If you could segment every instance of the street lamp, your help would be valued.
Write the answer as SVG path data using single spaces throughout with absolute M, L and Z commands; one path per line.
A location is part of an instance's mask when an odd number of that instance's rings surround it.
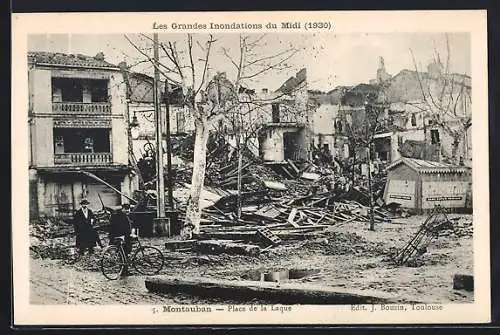
M 129 126 L 131 133 L 132 139 L 136 140 L 139 138 L 140 134 L 140 127 L 137 116 L 136 117 L 136 113 L 134 110 L 134 116 L 133 114 L 132 120 L 129 124 Z

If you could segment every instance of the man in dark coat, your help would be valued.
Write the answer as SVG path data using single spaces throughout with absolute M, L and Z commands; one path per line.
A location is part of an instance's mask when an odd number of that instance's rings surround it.
M 88 208 L 89 202 L 85 199 L 80 202 L 81 207 L 75 214 L 73 219 L 74 224 L 76 239 L 76 245 L 78 249 L 79 254 L 83 255 L 87 249 L 89 253 L 93 253 L 96 243 L 102 247 L 101 243 L 95 230 L 93 224 L 95 221 L 95 216 L 93 212 Z
M 128 256 L 132 249 L 132 243 L 133 223 L 130 217 L 130 205 L 125 202 L 122 206 L 121 210 L 116 212 L 111 215 L 110 220 L 109 232 L 110 244 L 116 244 L 116 238 L 123 237 L 124 241 L 123 247 L 126 254 Z M 125 276 L 129 275 L 128 267 L 125 267 L 122 275 Z
M 124 249 L 127 254 L 129 254 L 132 248 L 131 240 L 132 228 L 133 223 L 129 216 L 130 212 L 130 204 L 124 203 L 121 210 L 116 212 L 112 214 L 110 218 L 110 222 L 109 233 L 110 243 L 113 243 L 113 240 L 118 237 L 124 237 Z

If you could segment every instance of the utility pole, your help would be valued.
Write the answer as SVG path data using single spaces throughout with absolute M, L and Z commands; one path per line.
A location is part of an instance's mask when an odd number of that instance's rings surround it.
M 156 185 L 157 195 L 157 216 L 154 222 L 153 228 L 156 235 L 159 235 L 163 233 L 168 229 L 166 225 L 168 220 L 166 219 L 165 212 L 165 186 L 164 179 L 163 158 L 162 133 L 163 135 L 162 126 L 163 122 L 159 97 L 159 57 L 158 38 L 158 34 L 154 32 L 153 36 L 154 46 L 153 44 L 154 59 L 154 82 L 153 93 L 155 116 L 156 140 L 156 161 L 157 181 Z
M 172 177 L 171 158 L 171 145 L 170 122 L 170 106 L 168 84 L 168 80 L 166 77 L 165 82 L 165 88 L 164 97 L 166 112 L 166 147 L 167 155 L 167 180 L 168 200 L 169 208 L 172 212 L 174 210 L 173 195 L 172 185 L 173 185 Z

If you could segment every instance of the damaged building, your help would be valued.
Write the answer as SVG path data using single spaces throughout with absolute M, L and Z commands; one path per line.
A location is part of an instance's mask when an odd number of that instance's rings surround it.
M 29 131 L 29 149 L 30 213 L 31 217 L 44 216 L 70 216 L 84 197 L 90 202 L 92 208 L 100 208 L 102 202 L 107 206 L 118 205 L 127 200 L 106 186 L 82 174 L 82 170 L 90 172 L 105 180 L 124 194 L 130 196 L 137 187 L 137 176 L 129 164 L 127 127 L 128 129 L 126 90 L 124 79 L 118 67 L 105 61 L 102 52 L 93 57 L 58 53 L 38 52 L 28 52 L 29 107 L 28 113 Z
M 264 114 L 266 118 L 262 128 L 259 133 L 259 148 L 260 156 L 267 164 L 282 164 L 288 160 L 297 161 L 306 161 L 311 159 L 314 121 L 313 115 L 314 110 L 308 104 L 307 74 L 306 69 L 302 69 L 295 76 L 290 78 L 279 88 L 274 92 L 263 95 L 260 99 L 272 101 L 264 106 L 265 109 Z
M 377 105 L 384 110 L 380 114 L 380 121 L 373 139 L 372 158 L 389 163 L 394 162 L 404 157 L 435 161 L 468 166 L 472 165 L 471 108 L 471 77 L 464 74 L 447 73 L 444 66 L 438 58 L 429 64 L 425 73 L 403 69 L 393 77 L 385 71 L 385 61 L 381 58 L 376 78 L 368 84 L 361 84 L 343 89 L 338 108 L 332 105 L 327 109 L 328 101 L 318 104 L 315 118 L 324 120 L 330 125 L 325 129 L 315 131 L 320 142 L 328 138 L 328 146 L 335 145 L 335 156 L 340 158 L 351 157 L 361 158 L 366 157 L 366 149 L 354 150 L 353 143 L 349 143 L 348 127 L 357 128 L 364 123 L 366 116 L 366 106 Z M 332 129 L 334 136 L 330 135 Z
M 145 153 L 145 145 L 149 142 L 155 142 L 156 134 L 154 109 L 153 78 L 146 74 L 129 71 L 126 64 L 123 62 L 119 64 L 121 69 L 126 83 L 129 121 L 131 128 L 131 133 L 134 157 L 142 157 Z M 194 131 L 194 122 L 189 116 L 188 109 L 182 103 L 182 88 L 169 84 L 169 97 L 170 133 L 172 136 L 183 135 Z M 160 111 L 166 116 L 165 91 L 165 81 L 159 83 L 160 93 L 159 97 L 160 103 Z M 162 129 L 166 129 L 166 124 L 164 124 Z M 167 145 L 164 142 L 164 152 Z

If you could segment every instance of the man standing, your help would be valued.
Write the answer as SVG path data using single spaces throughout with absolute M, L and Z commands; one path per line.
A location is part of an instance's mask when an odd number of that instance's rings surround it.
M 124 250 L 128 255 L 132 249 L 131 246 L 132 222 L 129 216 L 130 212 L 130 204 L 124 203 L 120 211 L 113 213 L 110 218 L 110 223 L 109 236 L 111 244 L 115 238 L 120 237 L 124 237 Z
M 126 254 L 127 258 L 132 249 L 132 235 L 131 237 L 133 231 L 132 222 L 129 216 L 130 212 L 130 205 L 124 202 L 120 211 L 113 213 L 110 218 L 110 223 L 109 232 L 110 244 L 115 244 L 115 239 L 122 237 L 124 238 L 123 247 Z M 129 275 L 128 268 L 124 268 L 123 274 L 124 276 Z
M 76 245 L 78 249 L 79 254 L 83 255 L 87 249 L 89 253 L 93 253 L 94 247 L 97 243 L 102 247 L 96 231 L 93 226 L 95 220 L 95 216 L 93 212 L 88 208 L 89 203 L 85 198 L 80 202 L 81 208 L 75 213 L 73 222 L 74 222 L 75 233 L 76 237 Z

